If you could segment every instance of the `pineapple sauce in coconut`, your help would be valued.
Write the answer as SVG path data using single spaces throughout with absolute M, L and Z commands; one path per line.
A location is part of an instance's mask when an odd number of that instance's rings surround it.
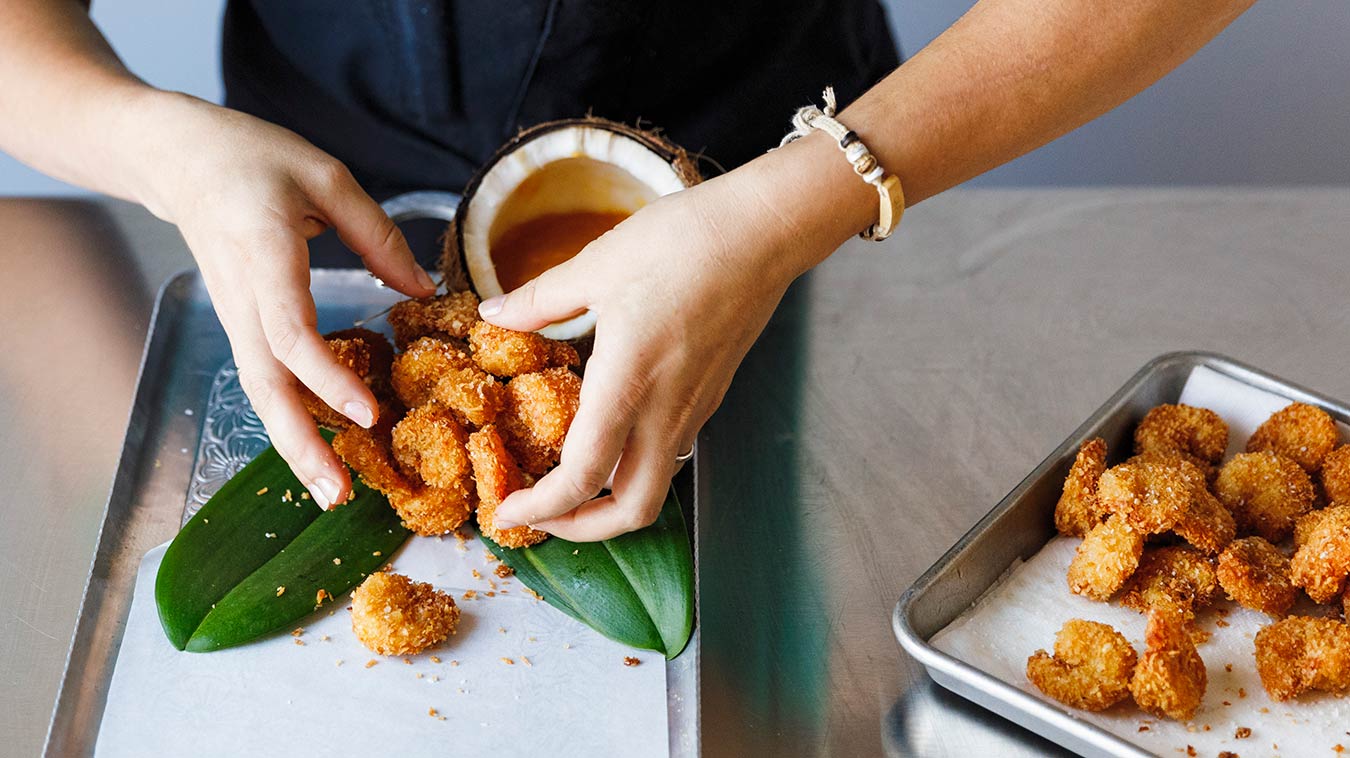
M 587 245 L 626 219 L 631 213 L 624 211 L 578 211 L 565 213 L 550 213 L 518 223 L 506 229 L 490 245 L 490 253 L 500 286 L 508 292 L 518 288 L 545 271 L 572 258 Z

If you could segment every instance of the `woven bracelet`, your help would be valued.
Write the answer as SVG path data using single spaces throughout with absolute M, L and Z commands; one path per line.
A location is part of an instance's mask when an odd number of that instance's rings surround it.
M 878 221 L 870 225 L 858 235 L 864 239 L 878 242 L 887 238 L 899 224 L 905 208 L 904 196 L 900 181 L 894 174 L 888 174 L 855 133 L 833 117 L 838 107 L 832 86 L 823 91 L 824 109 L 809 105 L 798 109 L 792 120 L 793 131 L 783 138 L 780 147 L 807 135 L 813 129 L 821 130 L 833 137 L 856 173 L 866 182 L 876 188 L 881 202 Z

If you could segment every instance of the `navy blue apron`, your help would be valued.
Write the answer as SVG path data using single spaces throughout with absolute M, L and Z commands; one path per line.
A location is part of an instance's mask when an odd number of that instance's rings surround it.
M 618 121 L 658 126 L 680 145 L 731 169 L 777 144 L 797 106 L 818 101 L 823 86 L 833 84 L 842 103 L 848 103 L 898 65 L 897 53 L 879 0 L 323 0 L 230 0 L 225 16 L 222 52 L 227 105 L 293 130 L 342 161 L 377 200 L 419 188 L 458 191 L 499 146 L 521 129 L 549 120 L 593 114 Z M 704 175 L 717 171 L 703 164 Z

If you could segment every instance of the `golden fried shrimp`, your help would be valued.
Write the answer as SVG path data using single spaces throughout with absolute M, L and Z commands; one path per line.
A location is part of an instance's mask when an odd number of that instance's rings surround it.
M 1207 489 L 1197 488 L 1191 507 L 1187 514 L 1173 526 L 1173 531 L 1193 546 L 1210 555 L 1217 555 L 1236 537 L 1236 527 L 1232 515 Z
M 1144 544 L 1144 534 L 1130 527 L 1120 515 L 1114 514 L 1104 522 L 1091 529 L 1078 547 L 1066 574 L 1071 592 L 1097 600 L 1106 601 L 1125 583 L 1138 567 Z
M 1324 460 L 1337 444 L 1339 440 L 1339 431 L 1334 421 L 1324 410 L 1312 405 L 1301 403 L 1292 403 L 1271 416 L 1257 428 L 1247 443 L 1246 452 L 1274 452 L 1293 460 L 1309 473 L 1316 473 L 1321 467 Z
M 1350 627 L 1335 619 L 1292 616 L 1268 625 L 1257 633 L 1255 640 L 1255 653 L 1258 673 L 1268 694 L 1277 701 L 1286 701 L 1310 690 L 1339 692 L 1350 689 Z
M 1129 682 L 1137 660 L 1136 652 L 1126 638 L 1109 625 L 1080 619 L 1069 619 L 1056 634 L 1053 656 L 1041 649 L 1028 658 L 1026 669 L 1027 678 L 1046 695 L 1071 707 L 1092 711 L 1103 710 L 1129 697 Z
M 493 377 L 480 369 L 467 354 L 449 342 L 429 337 L 423 337 L 414 342 L 394 362 L 392 376 L 394 390 L 408 407 L 413 408 L 434 400 L 448 407 L 461 423 L 477 426 L 493 422 L 505 400 L 505 387 Z
M 1305 544 L 1310 536 L 1326 513 L 1326 509 L 1310 511 L 1296 520 L 1293 532 L 1293 541 L 1295 550 Z
M 1192 547 L 1178 545 L 1150 548 L 1144 551 L 1138 567 L 1123 587 L 1120 602 L 1123 606 L 1143 612 L 1153 608 L 1171 608 L 1181 611 L 1188 620 L 1194 611 L 1206 607 L 1214 600 L 1219 588 L 1212 559 Z
M 1321 510 L 1316 518 L 1304 531 L 1304 539 L 1290 560 L 1290 578 L 1296 586 L 1303 588 L 1312 599 L 1319 603 L 1331 603 L 1339 599 L 1345 586 L 1345 580 L 1350 571 L 1350 505 L 1337 505 Z
M 472 472 L 466 448 L 468 433 L 450 410 L 435 401 L 410 410 L 392 429 L 392 442 L 395 459 L 405 471 L 417 472 L 423 481 L 432 487 L 451 488 L 463 487 Z
M 566 368 L 580 363 L 576 350 L 566 343 L 548 339 L 531 332 L 520 332 L 499 327 L 480 320 L 472 326 L 468 336 L 474 359 L 487 373 L 503 377 L 513 377 L 528 373 L 538 372 L 548 368 Z
M 1081 445 L 1064 483 L 1062 494 L 1056 506 L 1054 519 L 1057 530 L 1062 534 L 1081 537 L 1101 521 L 1105 513 L 1098 503 L 1096 494 L 1099 479 L 1106 468 L 1106 444 L 1102 438 L 1094 438 Z
M 396 466 L 389 444 L 378 432 L 353 425 L 335 434 L 331 447 L 360 477 L 367 486 L 391 497 L 398 493 L 411 493 L 415 486 Z
M 1315 492 L 1311 479 L 1301 466 L 1293 460 L 1269 451 L 1238 454 L 1222 467 L 1214 484 L 1214 493 L 1232 514 L 1240 532 L 1246 534 L 1255 533 L 1273 543 L 1281 542 L 1292 533 L 1296 519 L 1311 510 L 1315 503 Z
M 531 441 L 560 453 L 567 432 L 576 414 L 579 403 L 581 379 L 567 368 L 553 368 L 541 372 L 520 375 L 507 384 L 505 417 L 513 425 L 517 422 L 527 431 Z
M 1201 703 L 1207 686 L 1207 672 L 1203 661 L 1197 651 L 1184 617 L 1179 611 L 1168 609 L 1150 610 L 1145 634 L 1146 650 L 1135 669 L 1130 684 L 1130 690 L 1137 704 L 1143 709 L 1155 715 L 1182 721 L 1191 720 Z
M 400 491 L 389 494 L 389 501 L 402 520 L 405 527 L 421 536 L 435 536 L 451 533 L 468 520 L 474 509 L 475 496 L 468 479 L 448 487 L 419 486 L 407 491 Z
M 462 339 L 467 338 L 471 326 L 479 320 L 478 311 L 479 300 L 475 294 L 469 291 L 462 291 L 436 297 L 405 300 L 395 305 L 386 317 L 394 332 L 396 345 L 401 349 L 422 337 L 451 337 Z
M 1273 545 L 1261 537 L 1246 537 L 1232 542 L 1219 557 L 1216 572 L 1218 582 L 1229 597 L 1245 607 L 1278 617 L 1284 615 L 1296 600 L 1297 592 L 1289 577 L 1289 559 Z
M 1187 515 L 1196 496 L 1196 487 L 1193 480 L 1201 477 L 1198 468 L 1188 463 L 1168 464 L 1143 461 L 1118 465 L 1105 471 L 1100 478 L 1097 493 L 1098 500 L 1105 511 L 1121 515 L 1132 527 L 1146 534 L 1156 534 L 1170 530 Z
M 363 340 L 328 337 L 325 341 L 339 363 L 351 370 L 364 380 L 370 375 L 371 355 L 368 345 Z M 353 422 L 344 415 L 330 407 L 307 387 L 301 384 L 299 390 L 302 403 L 319 426 L 336 431 L 353 426 Z
M 1202 463 L 1215 463 L 1222 459 L 1228 444 L 1228 426 L 1216 413 L 1207 409 L 1184 405 L 1160 405 L 1150 410 L 1135 430 L 1134 439 L 1135 452 L 1180 453 L 1190 456 Z
M 517 548 L 537 544 L 547 538 L 548 534 L 523 525 L 504 530 L 496 528 L 494 523 L 496 509 L 510 493 L 522 488 L 525 484 L 523 476 L 494 425 L 488 425 L 469 436 L 468 450 L 474 473 L 479 501 L 477 517 L 480 532 L 502 547 Z
M 383 655 L 410 655 L 419 653 L 446 640 L 456 630 L 460 612 L 451 595 L 436 590 L 431 584 L 411 581 L 407 576 L 385 572 L 377 572 L 372 574 L 352 592 L 350 610 L 352 629 L 359 640 L 373 652 Z
M 1327 501 L 1333 504 L 1339 503 L 1350 504 L 1350 445 L 1343 445 L 1336 448 L 1324 458 L 1320 472 L 1320 478 Z

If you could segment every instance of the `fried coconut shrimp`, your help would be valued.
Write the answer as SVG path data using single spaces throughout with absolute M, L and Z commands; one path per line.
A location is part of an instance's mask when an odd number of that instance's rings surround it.
M 508 449 L 524 470 L 533 475 L 541 475 L 558 463 L 566 434 L 575 416 L 579 403 L 581 380 L 567 368 L 556 368 L 519 376 L 507 383 L 505 403 L 498 426 Z
M 510 493 L 522 488 L 525 484 L 523 475 L 502 440 L 494 424 L 489 425 L 469 436 L 468 450 L 476 482 L 479 501 L 477 517 L 480 531 L 500 546 L 510 548 L 526 547 L 543 541 L 549 534 L 522 525 L 504 530 L 496 528 L 494 522 L 496 509 Z
M 1334 449 L 1323 461 L 1320 473 L 1323 490 L 1329 503 L 1350 504 L 1350 445 L 1343 445 Z
M 1350 505 L 1336 505 L 1315 513 L 1300 530 L 1302 541 L 1290 561 L 1290 578 L 1296 586 L 1303 588 L 1312 599 L 1319 603 L 1331 603 L 1339 599 L 1344 588 L 1346 576 L 1350 573 Z
M 473 493 L 466 480 L 450 487 L 433 487 L 409 478 L 396 466 L 389 441 L 377 432 L 353 426 L 335 435 L 332 445 L 335 452 L 358 473 L 366 485 L 385 494 L 407 528 L 423 536 L 433 536 L 451 532 L 468 520 L 473 508 Z
M 1205 487 L 1205 477 L 1200 468 L 1186 459 L 1174 454 L 1145 453 L 1102 473 L 1096 497 L 1104 510 L 1121 515 L 1133 528 L 1146 534 L 1157 534 L 1171 530 L 1196 547 L 1210 554 L 1217 554 L 1236 535 L 1232 517 Z
M 366 329 L 351 329 L 327 334 L 324 339 L 340 364 L 352 370 L 369 387 L 379 403 L 382 417 L 386 402 L 392 399 L 390 388 L 390 371 L 392 359 L 392 350 L 388 342 L 382 335 Z M 353 423 L 345 416 L 331 408 L 306 387 L 301 384 L 300 389 L 301 400 L 306 409 L 320 426 L 337 431 L 346 428 Z
M 1098 481 L 1106 468 L 1106 444 L 1100 437 L 1082 443 L 1063 486 L 1063 491 L 1055 510 L 1055 526 L 1061 534 L 1081 537 L 1100 522 L 1105 515 L 1097 500 Z
M 1289 577 L 1289 559 L 1273 545 L 1261 537 L 1246 537 L 1232 542 L 1219 557 L 1216 572 L 1218 582 L 1229 597 L 1245 607 L 1278 617 L 1284 615 L 1296 600 L 1297 592 Z
M 1309 537 L 1326 514 L 1329 509 L 1312 510 L 1296 520 L 1293 532 L 1293 542 L 1296 549 L 1306 543 Z
M 1272 452 L 1264 451 L 1236 455 L 1222 467 L 1214 484 L 1214 493 L 1232 514 L 1240 532 L 1257 534 L 1271 542 L 1280 543 L 1292 533 L 1296 519 L 1311 510 L 1315 503 L 1315 492 L 1311 479 L 1297 462 Z
M 1106 601 L 1125 583 L 1138 567 L 1144 544 L 1144 533 L 1130 527 L 1121 515 L 1115 514 L 1089 531 L 1078 547 L 1066 574 L 1071 592 L 1097 600 Z
M 1302 403 L 1293 403 L 1277 412 L 1259 426 L 1248 441 L 1246 452 L 1274 452 L 1293 460 L 1309 473 L 1316 473 L 1321 467 L 1324 460 L 1337 444 L 1339 440 L 1339 431 L 1333 419 L 1324 411 L 1318 407 Z
M 1194 611 L 1207 606 L 1214 600 L 1219 588 L 1212 559 L 1200 551 L 1186 545 L 1178 545 L 1145 549 L 1137 569 L 1124 586 L 1120 601 L 1123 606 L 1142 612 L 1155 608 L 1168 608 L 1180 611 L 1186 619 L 1191 618 Z
M 546 369 L 580 365 L 579 357 L 575 349 L 567 343 L 548 339 L 531 332 L 518 332 L 493 325 L 483 321 L 472 324 L 468 335 L 474 358 L 478 365 L 490 374 L 506 377 L 513 377 Z
M 1193 641 L 1184 616 L 1178 611 L 1166 609 L 1150 610 L 1145 636 L 1147 649 L 1140 659 L 1130 682 L 1130 690 L 1137 704 L 1143 709 L 1158 716 L 1183 721 L 1191 720 L 1201 703 L 1207 686 L 1207 672 Z
M 423 481 L 434 487 L 450 488 L 464 486 L 472 472 L 467 450 L 468 433 L 448 408 L 435 401 L 410 410 L 392 429 L 392 442 L 395 459 L 404 471 L 417 472 Z
M 431 584 L 411 581 L 407 576 L 376 571 L 352 592 L 350 611 L 353 631 L 361 642 L 373 652 L 383 655 L 410 655 L 419 653 L 446 640 L 456 629 L 460 612 L 452 597 L 435 589 Z
M 1264 687 L 1270 696 L 1277 701 L 1286 701 L 1310 690 L 1340 692 L 1350 688 L 1350 627 L 1338 620 L 1295 616 L 1268 625 L 1255 636 L 1255 650 L 1257 669 Z
M 430 298 L 405 300 L 395 305 L 386 317 L 394 332 L 396 345 L 401 349 L 424 336 L 466 338 L 472 325 L 479 320 L 478 312 L 479 298 L 469 290 Z
M 415 408 L 433 400 L 439 401 L 451 410 L 462 423 L 477 426 L 493 422 L 500 411 L 505 398 L 505 387 L 493 377 L 481 370 L 466 353 L 450 342 L 430 337 L 422 337 L 414 342 L 394 361 L 392 369 L 392 386 L 400 400 L 410 408 Z
M 1184 405 L 1160 405 L 1150 410 L 1134 431 L 1135 453 L 1180 453 L 1190 457 L 1198 464 L 1213 464 L 1221 460 L 1228 443 L 1228 426 L 1216 413 L 1207 409 Z
M 1026 669 L 1027 678 L 1046 695 L 1072 707 L 1092 711 L 1104 710 L 1129 696 L 1129 682 L 1137 660 L 1136 652 L 1124 636 L 1107 624 L 1079 619 L 1069 619 L 1056 635 L 1053 657 L 1044 650 L 1039 650 L 1028 659 Z

